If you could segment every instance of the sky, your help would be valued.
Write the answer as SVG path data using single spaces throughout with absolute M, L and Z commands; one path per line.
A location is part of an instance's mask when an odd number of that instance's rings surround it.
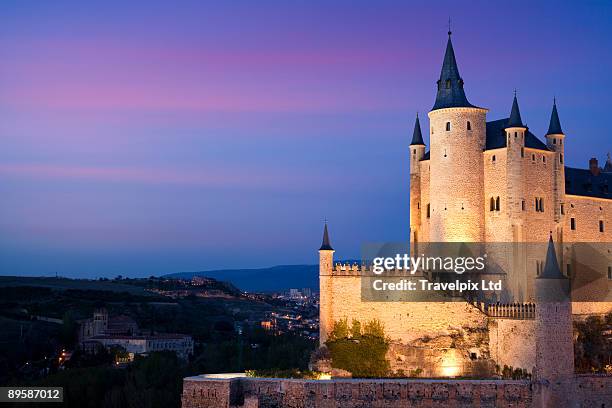
M 59 275 L 73 277 L 147 276 L 182 271 L 317 263 L 323 223 L 327 219 L 337 259 L 358 258 L 362 243 L 409 239 L 409 148 L 416 111 L 421 113 L 423 129 L 428 129 L 426 114 L 433 104 L 451 17 L 454 47 L 469 102 L 489 109 L 488 121 L 508 116 L 516 88 L 523 120 L 540 138 L 545 134 L 554 96 L 566 138 L 566 165 L 586 168 L 590 156 L 604 162 L 606 152 L 612 149 L 609 120 L 612 61 L 612 2 L 486 2 L 329 1 L 135 2 L 113 1 L 5 1 L 0 2 L 0 275 Z

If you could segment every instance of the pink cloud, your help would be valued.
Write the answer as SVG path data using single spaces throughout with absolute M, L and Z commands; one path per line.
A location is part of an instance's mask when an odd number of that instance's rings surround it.
M 64 42 L 41 41 L 19 44 L 28 51 L 21 53 L 13 49 L 13 44 L 0 43 L 2 54 L 17 53 L 16 57 L 7 59 L 1 68 L 4 80 L 0 80 L 0 103 L 10 106 L 39 108 L 180 110 L 217 111 L 317 111 L 398 107 L 399 100 L 370 85 L 374 77 L 378 82 L 395 74 L 421 69 L 419 64 L 414 64 L 414 50 L 338 49 L 321 49 L 314 51 L 225 50 L 189 48 L 179 49 L 136 46 L 97 40 L 93 42 L 78 41 Z
M 177 170 L 140 167 L 130 167 L 78 166 L 47 164 L 0 164 L 0 177 L 22 177 L 40 179 L 86 180 L 104 182 L 155 184 L 199 185 L 213 187 L 268 188 L 281 186 L 286 189 L 298 182 L 306 182 L 310 181 L 301 176 L 290 175 L 274 172 L 265 172 L 260 170 L 252 169 L 221 171 L 217 170 L 213 171 L 200 168 Z

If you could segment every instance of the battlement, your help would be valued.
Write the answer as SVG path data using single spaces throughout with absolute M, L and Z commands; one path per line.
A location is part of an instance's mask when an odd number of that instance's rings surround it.
M 535 319 L 536 303 L 496 303 L 490 304 L 482 302 L 471 302 L 475 306 L 488 316 L 490 317 L 510 319 Z

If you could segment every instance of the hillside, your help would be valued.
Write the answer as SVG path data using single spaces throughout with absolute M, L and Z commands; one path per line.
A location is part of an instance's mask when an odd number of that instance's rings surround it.
M 267 268 L 251 269 L 232 269 L 174 273 L 165 275 L 162 277 L 189 279 L 198 276 L 209 277 L 224 281 L 228 281 L 243 290 L 253 292 L 268 292 L 286 290 L 290 288 L 310 288 L 314 290 L 318 290 L 318 265 L 281 265 Z

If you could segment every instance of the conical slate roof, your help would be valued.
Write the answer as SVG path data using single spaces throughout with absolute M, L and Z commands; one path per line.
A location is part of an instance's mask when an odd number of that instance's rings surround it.
M 518 104 L 517 98 L 515 93 L 512 105 L 510 116 L 508 122 L 507 127 L 524 127 L 522 121 Z
M 463 81 L 459 73 L 449 30 L 449 36 L 439 81 L 437 82 L 438 86 L 436 100 L 432 110 L 454 107 L 474 107 L 468 101 L 463 88 Z
M 553 105 L 549 126 L 548 130 L 547 135 L 552 134 L 563 134 L 561 127 L 559 118 L 556 105 L 556 100 L 554 100 Z
M 325 223 L 323 237 L 322 244 L 319 250 L 333 250 L 332 246 L 331 246 L 329 237 L 327 223 Z
M 540 279 L 567 279 L 561 272 L 557 261 L 556 252 L 553 240 L 552 241 L 552 234 L 549 239 L 546 258 L 544 269 L 542 273 L 537 277 Z
M 418 114 L 417 114 L 414 128 L 412 141 L 410 145 L 425 145 L 423 140 L 419 119 Z

